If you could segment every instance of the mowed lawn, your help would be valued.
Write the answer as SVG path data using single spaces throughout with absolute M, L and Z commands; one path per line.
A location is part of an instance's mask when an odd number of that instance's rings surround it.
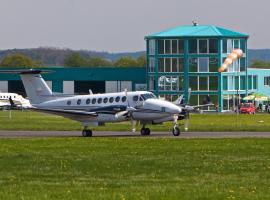
M 270 114 L 241 115 L 231 114 L 219 114 L 216 113 L 212 114 L 190 114 L 189 127 L 189 131 L 270 131 Z M 67 119 L 58 116 L 26 111 L 11 111 L 11 118 L 9 118 L 9 111 L 0 111 L 0 130 L 68 130 L 82 130 L 82 127 L 80 123 Z M 131 127 L 130 122 L 122 122 L 120 123 L 107 123 L 106 126 L 94 127 L 93 130 L 112 131 L 130 131 Z M 172 128 L 172 122 L 167 122 L 160 125 L 149 125 L 152 131 L 166 131 L 170 132 Z M 182 131 L 184 122 L 183 120 L 178 122 L 182 125 L 181 126 Z M 138 125 L 137 130 L 138 132 L 140 129 L 140 125 Z
M 270 139 L 186 139 L 164 138 L 135 137 L 101 138 L 85 138 L 75 137 L 59 138 L 6 139 L 0 139 L 0 199 L 36 199 L 40 200 L 47 199 L 156 199 L 250 199 L 270 199 Z

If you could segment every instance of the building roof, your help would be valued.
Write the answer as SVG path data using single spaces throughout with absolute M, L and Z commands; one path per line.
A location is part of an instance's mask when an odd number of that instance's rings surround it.
M 163 37 L 250 37 L 246 34 L 245 34 L 238 32 L 215 26 L 209 25 L 193 25 L 191 26 L 180 26 L 170 29 L 157 33 L 151 34 L 145 37 L 146 39 L 150 38 Z

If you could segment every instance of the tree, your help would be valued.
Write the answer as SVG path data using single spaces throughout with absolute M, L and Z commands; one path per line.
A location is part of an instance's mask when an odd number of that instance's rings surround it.
M 146 59 L 145 55 L 141 55 L 141 56 L 137 58 L 137 66 L 140 67 L 146 67 Z
M 254 60 L 251 65 L 250 67 L 255 68 L 263 68 L 270 69 L 270 62 L 259 60 Z
M 87 63 L 87 59 L 81 56 L 80 53 L 73 53 L 69 55 L 64 59 L 64 65 L 70 67 L 84 67 L 88 65 Z
M 27 68 L 40 67 L 42 66 L 42 62 L 40 61 L 35 61 L 33 60 L 29 57 L 22 54 L 14 54 L 12 55 L 8 55 L 1 61 L 0 66 L 3 67 L 20 67 Z
M 119 67 L 136 67 L 138 63 L 137 62 L 136 60 L 131 57 L 122 57 L 118 59 L 114 64 L 114 66 Z
M 91 67 L 107 66 L 112 66 L 112 62 L 109 62 L 111 61 L 105 59 L 101 57 L 92 57 L 88 59 L 88 66 Z

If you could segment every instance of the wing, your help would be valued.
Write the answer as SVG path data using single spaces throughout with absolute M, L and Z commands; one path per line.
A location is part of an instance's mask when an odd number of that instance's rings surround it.
M 69 110 L 55 109 L 37 108 L 33 107 L 28 109 L 32 110 L 45 113 L 58 115 L 63 117 L 71 119 L 76 121 L 83 122 L 88 120 L 92 118 L 95 118 L 99 115 L 95 112 L 82 111 L 76 110 Z

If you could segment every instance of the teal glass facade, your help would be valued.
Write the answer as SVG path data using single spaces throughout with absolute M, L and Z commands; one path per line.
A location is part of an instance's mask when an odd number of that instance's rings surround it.
M 173 101 L 183 93 L 187 102 L 189 94 L 189 88 L 191 91 L 189 102 L 193 105 L 198 105 L 205 104 L 210 96 L 211 102 L 219 106 L 219 111 L 232 110 L 237 106 L 237 96 L 244 96 L 247 92 L 247 43 L 248 35 L 213 26 L 203 26 L 196 25 L 192 26 L 182 26 L 155 34 L 150 35 L 145 37 L 147 49 L 147 79 L 148 89 L 157 95 L 171 101 Z M 240 47 L 244 53 L 242 58 L 232 63 L 229 67 L 227 72 L 219 73 L 218 70 L 228 55 L 232 50 Z M 209 110 L 214 108 L 205 108 Z

